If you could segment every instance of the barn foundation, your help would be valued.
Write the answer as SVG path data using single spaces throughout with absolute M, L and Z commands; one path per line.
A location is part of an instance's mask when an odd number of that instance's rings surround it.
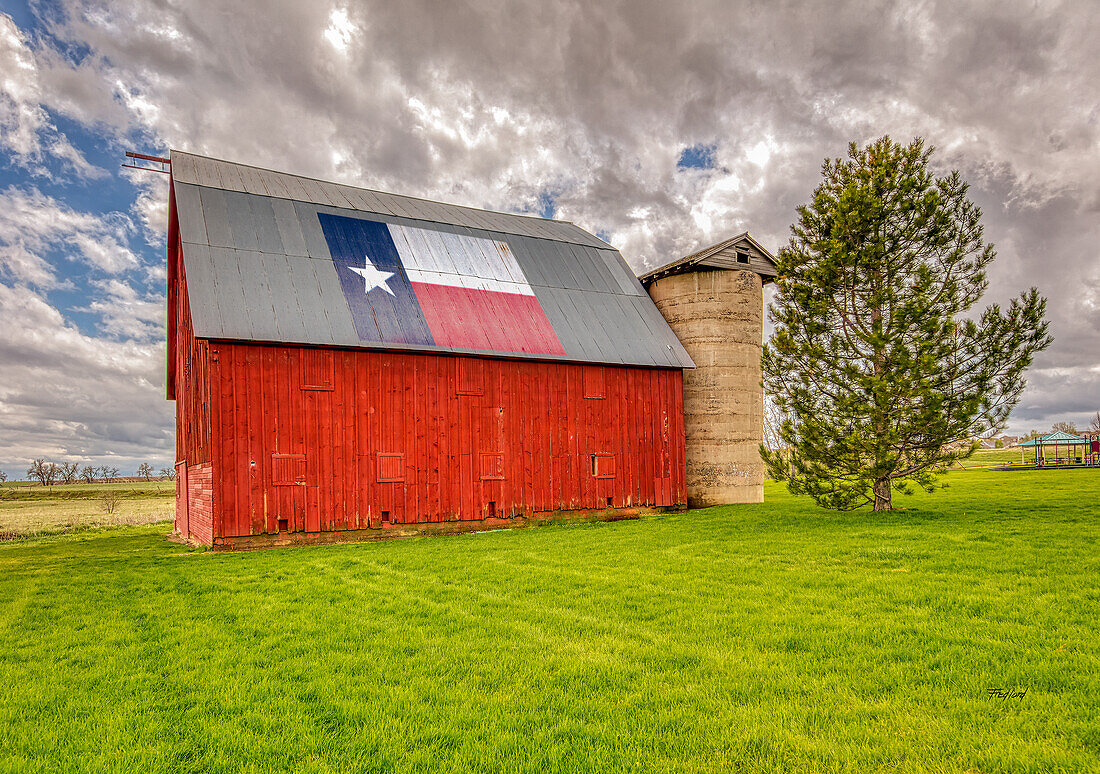
M 293 546 L 331 545 L 361 542 L 377 542 L 422 537 L 466 534 L 474 532 L 532 528 L 557 524 L 564 522 L 586 523 L 628 521 L 637 520 L 646 515 L 683 510 L 680 506 L 668 507 L 618 508 L 592 511 L 586 510 L 544 512 L 510 518 L 494 517 L 469 521 L 425 522 L 402 524 L 387 524 L 380 527 L 349 530 L 308 532 L 284 532 L 220 538 L 215 539 L 210 547 L 215 551 L 244 551 Z M 203 544 L 201 540 L 194 540 L 195 545 Z

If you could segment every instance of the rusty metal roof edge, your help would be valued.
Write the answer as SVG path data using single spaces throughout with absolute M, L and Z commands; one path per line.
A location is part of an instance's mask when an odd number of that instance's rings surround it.
M 597 236 L 570 221 L 545 218 L 539 216 L 488 209 L 399 194 L 296 174 L 226 160 L 180 150 L 170 149 L 170 156 L 177 154 L 206 160 L 235 167 L 241 167 L 256 171 L 297 178 L 321 184 L 336 186 L 349 189 L 433 204 L 465 211 L 486 212 L 511 218 L 528 220 L 537 223 L 549 223 L 566 225 L 575 229 L 586 238 L 595 239 L 612 249 L 616 249 Z M 222 190 L 240 190 L 235 188 L 230 189 L 222 186 L 210 186 L 196 180 L 181 180 L 182 183 L 204 187 L 216 187 Z M 531 236 L 569 243 L 586 244 L 583 240 L 575 242 L 565 238 L 532 234 Z M 264 192 L 260 194 L 272 198 L 282 198 L 294 200 L 293 197 Z M 425 222 L 442 222 L 421 218 Z M 366 212 L 375 212 L 372 210 L 360 210 Z M 344 208 L 359 211 L 357 208 Z M 171 178 L 175 181 L 174 171 Z
M 677 269 L 699 263 L 719 252 L 742 241 L 747 241 L 762 253 L 766 259 L 774 265 L 776 261 L 775 256 L 755 239 L 746 231 L 689 255 L 663 265 L 637 277 L 644 285 L 655 280 L 672 273 Z

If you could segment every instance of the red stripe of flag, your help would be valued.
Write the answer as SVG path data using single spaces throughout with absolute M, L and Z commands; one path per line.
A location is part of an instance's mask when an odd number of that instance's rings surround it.
M 534 295 L 512 293 L 414 281 L 412 286 L 436 345 L 459 348 L 562 355 L 566 352 L 555 334 L 552 326 Z

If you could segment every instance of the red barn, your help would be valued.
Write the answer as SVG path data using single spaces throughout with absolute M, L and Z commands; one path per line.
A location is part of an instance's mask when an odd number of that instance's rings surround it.
M 205 544 L 240 545 L 267 539 L 358 539 L 400 525 L 538 518 L 562 511 L 680 505 L 686 502 L 682 370 L 694 364 L 618 251 L 571 223 L 466 208 L 308 179 L 173 151 L 168 239 L 168 397 L 177 407 L 178 533 Z

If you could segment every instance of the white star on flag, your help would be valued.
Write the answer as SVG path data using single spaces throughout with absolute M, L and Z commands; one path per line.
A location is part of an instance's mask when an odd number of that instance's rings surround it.
M 365 294 L 376 288 L 381 288 L 390 294 L 395 296 L 394 291 L 388 287 L 387 283 L 388 279 L 395 275 L 391 272 L 384 272 L 379 270 L 371 264 L 368 259 L 366 266 L 362 268 L 356 267 L 348 267 L 354 272 L 363 277 L 365 281 Z

